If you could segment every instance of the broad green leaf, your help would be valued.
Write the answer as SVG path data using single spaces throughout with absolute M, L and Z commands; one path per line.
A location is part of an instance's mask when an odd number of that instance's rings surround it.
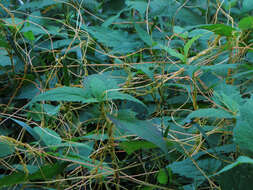
M 94 77 L 90 80 L 89 81 L 88 86 L 87 86 L 90 91 L 91 91 L 91 95 L 95 98 L 99 100 L 101 99 L 102 100 L 105 95 L 105 93 L 108 88 L 107 89 L 106 85 L 105 81 L 104 81 L 97 77 Z
M 241 30 L 244 30 L 253 29 L 253 16 L 247 16 L 249 17 L 245 17 L 239 21 L 238 26 Z
M 68 149 L 69 152 L 74 154 L 74 153 L 78 153 L 81 156 L 89 157 L 90 154 L 93 150 L 93 145 L 94 143 L 92 141 L 88 142 L 90 141 L 79 143 L 80 142 L 68 141 L 66 143 L 56 144 L 58 145 L 53 145 L 54 150 L 55 149 L 60 148 L 67 148 L 64 150 Z
M 111 25 L 116 19 L 118 19 L 123 11 L 127 10 L 128 9 L 124 9 L 120 11 L 116 14 L 116 15 L 109 18 L 102 24 L 102 27 L 107 27 Z
M 24 182 L 28 179 L 26 179 L 26 174 L 22 172 L 17 172 L 19 173 L 14 173 L 10 175 L 7 175 L 1 178 L 0 179 L 0 187 L 7 187 L 12 185 L 16 185 Z
M 55 177 L 64 170 L 64 168 L 69 164 L 65 162 L 66 163 L 58 163 L 51 165 L 45 165 L 40 168 L 37 172 L 30 174 L 27 175 L 26 173 L 20 172 L 15 173 L 5 176 L 4 177 L 0 179 L 0 187 L 7 187 L 13 185 L 21 184 L 28 181 L 45 180 L 52 180 L 53 177 Z
M 253 100 L 251 99 L 245 103 L 245 104 L 240 107 L 240 113 L 237 119 L 236 125 L 233 132 L 234 134 L 234 140 L 237 145 L 243 150 L 247 150 L 253 152 L 253 139 L 252 141 L 253 133 L 253 126 L 252 128 L 253 122 L 253 109 L 252 111 L 253 105 Z
M 115 99 L 122 100 L 127 100 L 141 104 L 145 109 L 148 109 L 146 105 L 142 102 L 136 98 L 133 97 L 133 96 L 126 94 L 116 91 L 111 91 L 107 93 L 106 100 L 117 100 Z
M 17 17 L 12 18 L 14 19 L 10 18 L 6 18 L 2 19 L 5 23 L 7 26 L 14 26 L 20 28 L 21 28 L 24 23 L 24 20 Z
M 39 168 L 40 167 L 36 165 L 32 165 L 26 164 L 25 167 L 28 171 L 30 175 L 31 174 L 37 172 Z M 26 172 L 24 168 L 24 165 L 20 164 L 15 164 L 13 165 L 12 166 L 12 167 L 19 171 L 24 172 Z
M 225 111 L 220 109 L 211 108 L 207 108 L 205 109 L 199 109 L 190 113 L 187 117 L 186 120 L 188 120 L 196 117 L 199 118 L 234 118 L 234 116 Z
M 35 87 L 37 86 L 32 85 L 28 85 L 26 86 L 22 86 L 24 87 L 20 89 L 20 94 L 14 98 L 17 99 L 31 99 L 37 95 L 35 94 L 39 94 L 39 92 L 40 92 L 38 88 Z
M 241 160 L 241 157 L 239 160 L 240 160 L 243 162 L 232 168 L 227 168 L 229 169 L 224 172 L 223 172 L 219 175 L 218 176 L 214 174 L 214 176 L 217 178 L 215 179 L 219 179 L 219 183 L 221 190 L 252 190 L 253 182 L 253 167 L 252 163 L 247 163 L 246 159 Z
M 33 130 L 38 134 L 39 138 L 38 140 L 41 140 L 44 145 L 49 146 L 56 145 L 60 144 L 62 140 L 60 136 L 54 131 L 48 128 L 34 127 Z
M 130 53 L 136 51 L 141 47 L 142 47 L 142 42 L 138 41 L 136 35 L 127 33 L 121 30 L 113 30 L 109 28 L 105 27 L 101 27 L 95 26 L 94 27 L 90 27 L 84 28 L 86 30 L 99 42 L 103 44 L 104 46 L 111 47 L 113 51 L 113 53 L 121 53 L 119 54 L 126 53 Z
M 98 100 L 94 98 L 91 98 L 90 96 L 85 89 L 81 88 L 71 87 L 61 87 L 59 88 L 53 89 L 40 94 L 32 99 L 31 103 L 38 101 L 63 101 L 74 102 L 91 103 L 98 102 Z
M 233 36 L 233 32 L 236 30 L 230 26 L 223 24 L 210 24 L 208 25 L 203 25 L 198 28 L 200 28 L 208 30 L 213 32 L 218 35 L 224 36 L 231 37 Z
M 1 55 L 0 58 L 0 67 L 12 66 L 10 65 L 12 65 L 10 59 L 10 57 L 3 55 Z
M 119 146 L 126 151 L 129 155 L 138 150 L 143 149 L 148 149 L 157 148 L 157 146 L 150 142 L 146 141 L 125 141 L 127 142 L 123 142 L 119 143 Z
M 50 152 L 49 154 L 50 154 L 59 158 L 61 158 L 65 160 L 68 160 L 69 162 L 78 163 L 78 165 L 80 165 L 86 168 L 91 172 L 95 171 L 95 172 L 100 174 L 103 176 L 105 176 L 112 175 L 114 172 L 112 168 L 106 162 L 102 162 L 97 160 L 91 159 L 87 157 L 82 156 L 79 154 L 73 154 L 73 152 L 68 154 L 64 155 L 57 153 Z
M 248 12 L 252 10 L 253 10 L 253 1 L 251 0 L 243 0 L 242 3 L 242 5 L 243 11 Z
M 168 176 L 165 170 L 166 169 L 161 169 L 158 174 L 157 179 L 160 184 L 166 185 L 168 182 Z
M 190 159 L 185 159 L 187 160 L 180 161 L 176 161 L 171 164 L 170 164 L 166 167 L 169 167 L 172 171 L 172 172 L 188 178 L 192 178 L 197 183 L 195 184 L 200 184 L 205 180 L 205 176 L 204 176 Z M 221 166 L 221 162 L 220 160 L 208 158 L 209 159 L 205 159 L 196 161 L 197 164 L 199 168 L 200 168 L 207 174 L 205 175 L 210 175 L 217 171 L 220 167 Z
M 58 114 L 60 110 L 60 106 L 62 105 L 54 106 L 50 104 L 43 104 L 44 111 L 48 114 L 48 115 L 53 116 Z
M 194 42 L 199 39 L 202 35 L 198 35 L 194 37 L 187 42 L 184 47 L 184 58 L 186 61 L 188 56 L 189 50 Z
M 38 134 L 35 132 L 34 132 L 33 128 L 30 127 L 30 126 L 23 122 L 15 119 L 10 118 L 12 119 L 12 120 L 21 126 L 23 127 L 21 128 L 24 128 L 29 134 L 30 132 L 30 136 L 31 134 L 35 139 L 38 138 Z
M 94 74 L 92 75 L 87 76 L 89 77 L 85 77 L 83 81 L 85 89 L 90 92 L 91 96 L 101 101 L 104 99 L 107 92 L 105 91 L 112 90 L 113 90 L 113 92 L 119 91 L 117 90 L 118 86 L 117 82 L 109 75 L 103 74 Z
M 115 99 L 122 100 L 127 100 L 132 101 L 138 103 L 142 105 L 146 108 L 145 104 L 144 104 L 139 100 L 130 95 L 119 92 L 118 93 L 118 88 L 119 88 L 116 80 L 109 75 L 105 74 L 94 74 L 89 76 L 84 79 L 84 85 L 86 89 L 86 91 L 89 91 L 93 97 L 97 99 L 98 101 L 117 100 Z
M 10 48 L 9 42 L 7 40 L 5 35 L 4 34 L 0 34 L 0 47 L 6 48 L 4 49 Z M 1 55 L 5 55 L 9 54 L 5 51 L 3 51 L 4 52 L 6 53 L 2 54 L 2 49 L 1 51 L 0 49 L 0 55 L 3 56 Z
M 120 99 L 118 100 L 126 100 L 133 101 L 137 103 L 141 104 L 145 107 L 146 107 L 141 101 L 127 94 L 122 94 L 124 93 L 117 92 L 117 90 L 113 90 L 106 93 L 106 84 L 102 80 L 96 79 L 97 80 L 92 80 L 87 89 L 72 87 L 63 87 L 50 90 L 35 97 L 34 97 L 30 103 L 31 104 L 38 101 L 63 101 L 74 102 L 91 103 L 95 103 L 103 101 Z
M 10 155 L 15 152 L 15 150 L 14 145 L 10 142 L 6 140 L 1 138 L 1 135 L 0 137 L 0 151 L 1 149 L 0 154 L 0 158 L 2 158 Z
M 230 110 L 234 115 L 238 113 L 239 109 L 239 103 L 234 96 L 236 96 L 236 94 L 230 95 L 228 95 L 220 91 L 214 91 L 214 94 L 213 99 L 217 100 L 219 100 L 215 102 L 217 103 L 220 102 L 224 106 Z
M 35 39 L 35 37 L 32 31 L 26 31 L 28 32 L 24 32 L 23 34 L 25 37 L 26 38 L 31 41 L 34 41 Z
M 108 115 L 109 119 L 113 122 L 115 126 L 121 130 L 126 131 L 130 133 L 138 136 L 156 145 L 164 151 L 166 155 L 168 154 L 167 145 L 163 138 L 162 134 L 152 122 L 144 120 L 139 120 L 135 118 L 134 113 L 129 110 L 125 110 L 123 111 L 121 110 L 118 115 L 118 117 L 113 117 L 115 116 Z
M 185 56 L 183 54 L 179 53 L 175 50 L 173 49 L 160 44 L 159 46 L 167 52 L 172 56 L 173 56 L 179 59 L 184 62 L 185 62 Z
M 147 45 L 151 47 L 153 46 L 153 42 L 151 36 L 145 31 L 137 24 L 135 24 L 135 28 L 139 37 L 140 37 L 142 41 L 146 43 Z
M 229 170 L 230 170 L 235 167 L 241 164 L 253 164 L 253 159 L 250 158 L 246 156 L 240 156 L 235 162 L 226 166 L 218 172 L 213 175 L 214 177 L 214 175 L 218 175 Z
M 43 166 L 36 172 L 30 175 L 29 175 L 28 179 L 32 181 L 35 180 L 41 180 L 39 179 L 49 180 L 55 177 L 62 172 L 67 167 L 69 163 L 67 162 L 58 162 L 54 164 L 48 164 Z
M 142 17 L 144 17 L 147 7 L 147 2 L 146 2 L 139 0 L 127 0 L 126 3 L 126 5 L 130 7 L 131 8 L 135 9 L 140 13 Z
M 157 0 L 156 0 L 150 2 L 150 7 L 152 7 L 151 11 L 150 9 L 150 14 L 153 18 L 155 16 L 162 17 L 173 18 L 173 17 L 181 24 L 188 25 L 193 26 L 191 25 L 203 24 L 206 22 L 205 21 L 204 17 L 199 14 L 198 11 L 194 11 L 194 9 L 193 8 L 189 8 L 183 5 L 184 4 L 179 1 Z
M 28 2 L 28 1 L 22 6 L 18 9 L 23 10 L 27 10 L 25 9 L 33 10 L 42 9 L 44 7 L 58 3 L 60 3 L 60 2 L 62 3 L 67 0 L 55 1 L 57 0 L 38 0 L 36 1 Z

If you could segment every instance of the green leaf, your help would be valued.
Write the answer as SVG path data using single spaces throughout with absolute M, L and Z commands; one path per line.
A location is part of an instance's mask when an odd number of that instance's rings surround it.
M 168 182 L 168 177 L 166 172 L 165 169 L 161 169 L 158 174 L 157 179 L 160 184 L 166 185 Z
M 184 47 L 184 58 L 186 61 L 188 56 L 189 50 L 194 42 L 199 39 L 202 35 L 198 35 L 194 37 L 188 41 Z
M 8 186 L 20 184 L 28 181 L 45 180 L 53 180 L 51 179 L 60 173 L 61 173 L 68 164 L 69 163 L 63 162 L 65 163 L 58 163 L 51 165 L 45 165 L 40 168 L 37 172 L 30 174 L 27 175 L 26 173 L 20 172 L 15 173 L 5 176 L 4 177 L 0 179 L 0 187 L 6 187 Z
M 50 164 L 42 166 L 38 171 L 30 175 L 29 175 L 28 179 L 32 181 L 36 180 L 40 180 L 42 179 L 46 180 L 50 180 L 55 177 L 62 172 L 66 168 L 69 163 L 67 162 L 58 162 L 54 164 Z
M 59 2 L 60 1 L 44 0 L 36 0 L 38 1 L 26 2 L 22 7 L 21 5 L 20 10 L 24 10 L 28 9 L 30 10 L 43 9 L 43 7 L 44 7 L 58 3 L 60 3 L 60 2 L 62 3 L 67 0 L 62 0 Z
M 233 36 L 233 32 L 236 30 L 230 26 L 222 24 L 210 24 L 208 25 L 203 25 L 198 28 L 200 28 L 208 30 L 213 32 L 218 35 L 224 36 L 231 37 Z
M 150 142 L 146 141 L 125 141 L 127 142 L 123 142 L 119 143 L 119 146 L 126 151 L 129 155 L 138 150 L 143 149 L 148 149 L 157 148 L 157 146 Z
M 102 27 L 107 27 L 111 25 L 115 20 L 119 18 L 121 13 L 127 9 L 122 9 L 124 10 L 119 11 L 116 15 L 109 18 L 102 24 Z
M 26 174 L 22 172 L 17 172 L 19 173 L 14 173 L 3 177 L 3 178 L 0 179 L 0 187 L 5 187 L 13 185 L 16 185 L 22 183 L 26 181 Z
M 240 107 L 240 113 L 237 119 L 236 125 L 233 132 L 234 134 L 234 142 L 243 150 L 247 150 L 253 152 L 253 139 L 252 141 L 253 133 L 253 126 L 252 128 L 253 122 L 253 109 L 252 111 L 253 105 L 253 100 L 251 99 L 244 104 Z
M 35 37 L 32 31 L 26 31 L 28 32 L 24 32 L 23 34 L 25 37 L 26 38 L 31 41 L 34 41 L 35 39 Z
M 199 109 L 190 113 L 187 117 L 186 120 L 188 120 L 196 117 L 199 118 L 234 118 L 234 116 L 225 111 L 220 109 L 211 108 L 207 108 L 205 109 Z
M 204 176 L 190 159 L 185 159 L 187 160 L 180 161 L 176 161 L 171 164 L 170 164 L 166 167 L 169 167 L 172 171 L 172 172 L 188 178 L 192 178 L 197 184 L 201 184 L 205 179 L 205 176 Z M 213 174 L 215 172 L 219 169 L 221 165 L 221 161 L 215 159 L 207 158 L 209 159 L 205 159 L 196 161 L 198 167 L 202 169 L 207 175 Z
M 8 26 L 17 26 L 15 27 L 21 28 L 25 21 L 22 19 L 16 17 L 14 18 L 3 18 L 2 20 L 6 22 L 4 23 Z
M 226 166 L 218 172 L 213 175 L 213 176 L 218 175 L 229 170 L 230 170 L 235 167 L 241 164 L 253 164 L 253 159 L 250 158 L 246 156 L 240 156 L 235 162 Z
M 167 52 L 172 56 L 173 56 L 179 59 L 184 62 L 185 62 L 185 56 L 183 54 L 179 53 L 175 50 L 173 49 L 160 44 L 159 45 L 160 47 Z
M 48 128 L 34 127 L 33 129 L 38 135 L 40 139 L 37 140 L 41 140 L 44 145 L 48 146 L 57 145 L 61 143 L 61 141 L 62 141 L 60 136 L 54 131 Z
M 12 65 L 10 59 L 10 57 L 3 55 L 1 55 L 0 58 L 0 66 L 2 67 L 11 66 Z
M 50 104 L 43 104 L 44 111 L 49 115 L 52 116 L 54 116 L 58 114 L 60 110 L 60 106 L 62 105 L 54 106 Z
M 137 24 L 135 24 L 135 28 L 139 37 L 140 37 L 142 41 L 146 43 L 147 45 L 151 47 L 153 46 L 153 42 L 151 36 L 145 31 Z
M 29 135 L 32 135 L 35 139 L 39 137 L 38 136 L 36 132 L 34 132 L 33 128 L 30 127 L 30 126 L 23 122 L 15 119 L 10 118 L 12 119 L 12 120 L 21 126 L 28 132 L 31 134 Z
M 108 115 L 109 119 L 115 124 L 115 126 L 121 130 L 129 132 L 130 134 L 134 134 L 156 145 L 164 151 L 166 155 L 168 154 L 167 145 L 164 140 L 162 134 L 152 122 L 144 120 L 139 120 L 134 117 L 135 113 L 134 113 L 129 110 L 122 110 L 118 113 L 118 117 L 113 117 L 115 116 Z
M 61 87 L 59 88 L 53 89 L 40 94 L 32 99 L 31 103 L 38 101 L 61 101 L 76 102 L 89 103 L 98 102 L 98 100 L 94 98 L 91 98 L 90 96 L 85 89 L 81 88 L 71 87 Z
M 221 105 L 226 107 L 227 108 L 232 112 L 235 114 L 238 113 L 239 109 L 239 103 L 235 97 L 236 95 L 235 93 L 232 95 L 225 94 L 224 92 L 220 91 L 214 91 L 214 94 L 213 99 L 217 100 L 216 101 L 216 103 L 221 103 Z M 241 96 L 239 95 L 238 95 L 239 97 Z
M 2 158 L 10 155 L 15 152 L 15 150 L 14 145 L 10 142 L 4 139 L 0 138 L 0 151 L 1 149 L 0 154 L 0 158 Z
M 241 30 L 244 30 L 253 29 L 253 16 L 247 16 L 249 17 L 245 17 L 239 21 L 238 26 Z
M 147 7 L 147 2 L 135 0 L 129 1 L 131 0 L 127 0 L 126 3 L 126 5 L 133 9 L 135 9 L 139 12 L 142 17 L 146 16 L 145 15 L 145 14 Z
M 117 100 L 115 99 L 122 100 L 127 100 L 141 104 L 146 110 L 148 109 L 146 105 L 142 102 L 134 97 L 130 95 L 115 91 L 111 91 L 107 93 L 106 100 Z
M 251 0 L 243 0 L 242 3 L 242 5 L 243 11 L 248 12 L 252 10 L 253 10 L 253 1 Z
M 137 36 L 133 34 L 130 34 L 121 30 L 113 30 L 109 28 L 105 27 L 93 26 L 95 27 L 89 27 L 85 28 L 96 40 L 104 45 L 104 46 L 111 47 L 113 51 L 113 53 L 118 53 L 122 54 L 129 53 L 136 51 L 142 46 L 142 43 L 141 42 L 137 40 Z
M 92 172 L 95 170 L 96 170 L 95 172 L 102 175 L 102 176 L 106 176 L 110 175 L 114 173 L 113 169 L 109 166 L 108 165 L 106 162 L 102 162 L 97 160 L 91 159 L 87 157 L 82 156 L 79 154 L 73 154 L 67 153 L 69 154 L 63 155 L 58 153 L 54 153 L 50 152 L 49 154 L 50 154 L 59 158 L 70 161 L 74 163 L 78 163 L 78 166 L 81 165 L 86 168 L 90 171 Z

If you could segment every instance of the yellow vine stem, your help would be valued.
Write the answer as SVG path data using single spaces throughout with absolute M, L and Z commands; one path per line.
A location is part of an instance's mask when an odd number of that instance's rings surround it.
M 214 41 L 212 46 L 200 52 L 196 55 L 188 59 L 187 64 L 189 64 L 196 60 L 202 56 L 206 55 L 208 53 L 214 49 L 217 45 L 217 44 L 219 41 L 221 37 L 222 36 L 217 36 L 219 37 L 216 37 Z

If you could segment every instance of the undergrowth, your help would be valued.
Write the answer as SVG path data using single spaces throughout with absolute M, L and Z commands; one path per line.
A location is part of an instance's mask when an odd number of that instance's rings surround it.
M 186 190 L 199 189 L 252 189 L 253 176 L 252 160 L 253 144 L 253 101 L 252 97 L 253 49 L 253 4 L 251 0 L 116 0 L 19 0 L 19 1 L 0 1 L 0 170 L 0 189 L 23 189 L 27 190 L 40 189 L 143 189 L 182 189 Z

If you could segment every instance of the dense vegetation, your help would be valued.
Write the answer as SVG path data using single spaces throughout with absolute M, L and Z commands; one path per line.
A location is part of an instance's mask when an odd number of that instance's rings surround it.
M 253 88 L 253 0 L 29 0 L 9 1 L 0 1 L 0 189 L 44 190 L 69 189 L 158 189 L 193 190 L 201 189 L 244 190 L 253 188 L 253 102 L 252 92 Z

